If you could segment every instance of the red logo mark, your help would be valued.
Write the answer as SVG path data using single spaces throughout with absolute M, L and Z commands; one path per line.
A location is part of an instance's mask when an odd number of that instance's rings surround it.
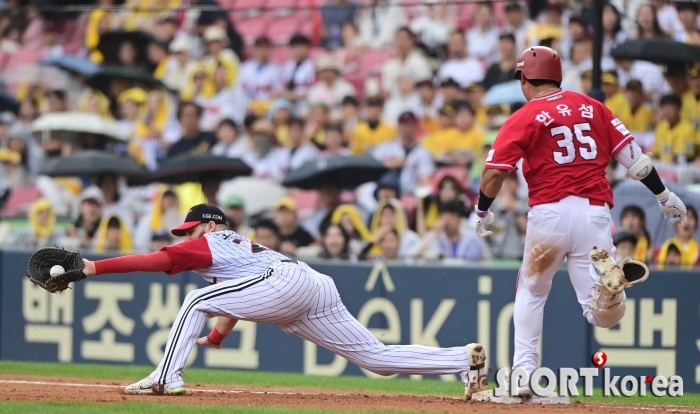
M 651 382 L 653 378 L 652 377 L 650 374 L 645 380 L 644 382 L 645 384 Z
M 598 368 L 600 368 L 604 366 L 607 361 L 607 356 L 604 352 L 600 351 L 597 351 L 592 357 L 592 361 L 594 365 Z

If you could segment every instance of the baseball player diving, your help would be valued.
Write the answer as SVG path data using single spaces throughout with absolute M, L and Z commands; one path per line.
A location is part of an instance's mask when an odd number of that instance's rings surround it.
M 514 313 L 515 337 L 513 368 L 523 368 L 529 376 L 537 369 L 540 359 L 537 346 L 543 323 L 543 309 L 551 288 L 553 276 L 565 259 L 569 275 L 585 317 L 592 325 L 609 328 L 618 324 L 625 312 L 625 289 L 648 278 L 648 269 L 644 263 L 628 259 L 617 265 L 614 261 L 610 209 L 613 205 L 613 195 L 604 171 L 611 157 L 627 168 L 627 176 L 642 183 L 654 194 L 665 217 L 673 222 L 686 219 L 686 208 L 683 202 L 663 184 L 649 157 L 643 153 L 628 130 L 604 104 L 579 93 L 561 90 L 562 68 L 559 53 L 547 47 L 532 47 L 524 51 L 519 58 L 515 74 L 528 103 L 512 115 L 502 127 L 487 157 L 480 185 L 480 195 L 473 219 L 477 234 L 483 237 L 492 233 L 484 228 L 493 221 L 493 214 L 489 209 L 507 174 L 516 170 L 516 163 L 523 159 L 522 170 L 529 189 L 529 211 L 523 262 L 518 275 Z M 532 398 L 532 390 L 522 381 L 517 393 L 524 398 Z
M 465 398 L 470 399 L 473 393 L 485 389 L 488 383 L 485 349 L 479 344 L 473 343 L 462 347 L 440 348 L 415 345 L 387 346 L 378 340 L 350 314 L 342 302 L 332 278 L 317 272 L 305 263 L 288 258 L 227 229 L 224 213 L 213 205 L 202 204 L 192 207 L 184 223 L 172 230 L 173 235 L 186 237 L 185 241 L 151 254 L 126 256 L 96 261 L 83 260 L 81 278 L 113 273 L 144 272 L 164 272 L 170 275 L 192 269 L 212 285 L 191 292 L 187 295 L 170 332 L 162 361 L 149 376 L 125 388 L 127 394 L 181 394 L 187 392 L 182 375 L 188 355 L 209 318 L 216 316 L 223 317 L 209 335 L 201 339 L 215 348 L 238 320 L 274 323 L 287 333 L 307 340 L 327 349 L 372 372 L 382 375 L 405 374 L 428 375 L 459 374 L 465 384 Z

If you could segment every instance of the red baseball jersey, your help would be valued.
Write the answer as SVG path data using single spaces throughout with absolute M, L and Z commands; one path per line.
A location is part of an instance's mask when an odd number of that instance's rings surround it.
M 558 91 L 552 94 L 531 100 L 509 118 L 500 130 L 486 161 L 486 168 L 516 170 L 516 163 L 523 158 L 522 170 L 528 185 L 530 206 L 554 202 L 571 195 L 582 197 L 601 203 L 613 204 L 612 192 L 605 173 L 609 160 L 627 143 L 634 137 L 603 103 L 582 94 L 570 91 Z

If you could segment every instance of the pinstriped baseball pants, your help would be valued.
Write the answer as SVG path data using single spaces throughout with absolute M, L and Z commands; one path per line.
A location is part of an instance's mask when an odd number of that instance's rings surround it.
M 273 265 L 263 274 L 242 280 L 232 280 L 193 291 L 187 295 L 170 332 L 163 359 L 150 377 L 162 384 L 182 381 L 182 374 L 188 355 L 209 318 L 216 316 L 227 316 L 246 321 L 275 323 L 286 333 L 308 340 L 341 356 L 361 367 L 381 375 L 405 374 L 428 375 L 461 374 L 463 380 L 470 367 L 465 347 L 439 348 L 416 345 L 385 345 L 378 340 L 352 316 L 343 304 L 332 279 L 315 271 L 304 263 L 281 262 Z

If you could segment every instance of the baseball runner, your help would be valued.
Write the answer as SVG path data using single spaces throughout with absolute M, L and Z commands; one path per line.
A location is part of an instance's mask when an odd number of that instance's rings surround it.
M 200 204 L 191 208 L 183 224 L 172 230 L 173 235 L 186 237 L 186 241 L 151 254 L 126 256 L 92 262 L 83 258 L 82 273 L 87 277 L 115 273 L 164 271 L 169 275 L 193 269 L 212 285 L 191 292 L 187 295 L 170 332 L 162 361 L 148 377 L 125 388 L 127 394 L 181 394 L 187 392 L 182 376 L 187 358 L 209 317 L 223 316 L 217 326 L 226 332 L 219 332 L 216 326 L 205 339 L 216 348 L 237 320 L 276 323 L 284 332 L 313 342 L 372 372 L 382 375 L 405 374 L 428 375 L 459 374 L 465 384 L 465 398 L 470 399 L 473 393 L 482 390 L 487 386 L 485 349 L 479 344 L 473 343 L 462 347 L 440 348 L 415 345 L 387 346 L 378 340 L 349 313 L 340 298 L 332 279 L 315 271 L 306 264 L 286 257 L 227 229 L 224 213 L 214 205 Z
M 527 224 L 524 260 L 518 275 L 514 314 L 515 336 L 513 368 L 523 367 L 529 376 L 538 367 L 540 359 L 537 346 L 543 323 L 543 310 L 556 271 L 566 259 L 568 271 L 584 316 L 592 325 L 610 328 L 620 321 L 625 311 L 625 289 L 648 278 L 648 268 L 642 263 L 627 258 L 619 265 L 614 262 L 614 247 L 612 242 L 610 209 L 613 205 L 612 191 L 606 178 L 605 169 L 611 157 L 628 169 L 627 177 L 640 181 L 656 196 L 663 214 L 672 221 L 685 220 L 686 210 L 684 203 L 664 186 L 649 157 L 643 153 L 628 130 L 602 103 L 579 93 L 561 90 L 562 72 L 560 56 L 548 47 L 533 47 L 524 51 L 518 60 L 515 76 L 519 81 L 528 103 L 510 117 L 500 131 L 487 157 L 480 187 L 480 196 L 473 219 L 477 234 L 483 237 L 492 233 L 484 228 L 493 221 L 493 214 L 489 209 L 509 171 L 516 171 L 516 163 L 523 159 L 522 170 L 528 185 L 530 211 Z M 532 390 L 522 382 L 517 393 L 524 398 L 532 397 Z

